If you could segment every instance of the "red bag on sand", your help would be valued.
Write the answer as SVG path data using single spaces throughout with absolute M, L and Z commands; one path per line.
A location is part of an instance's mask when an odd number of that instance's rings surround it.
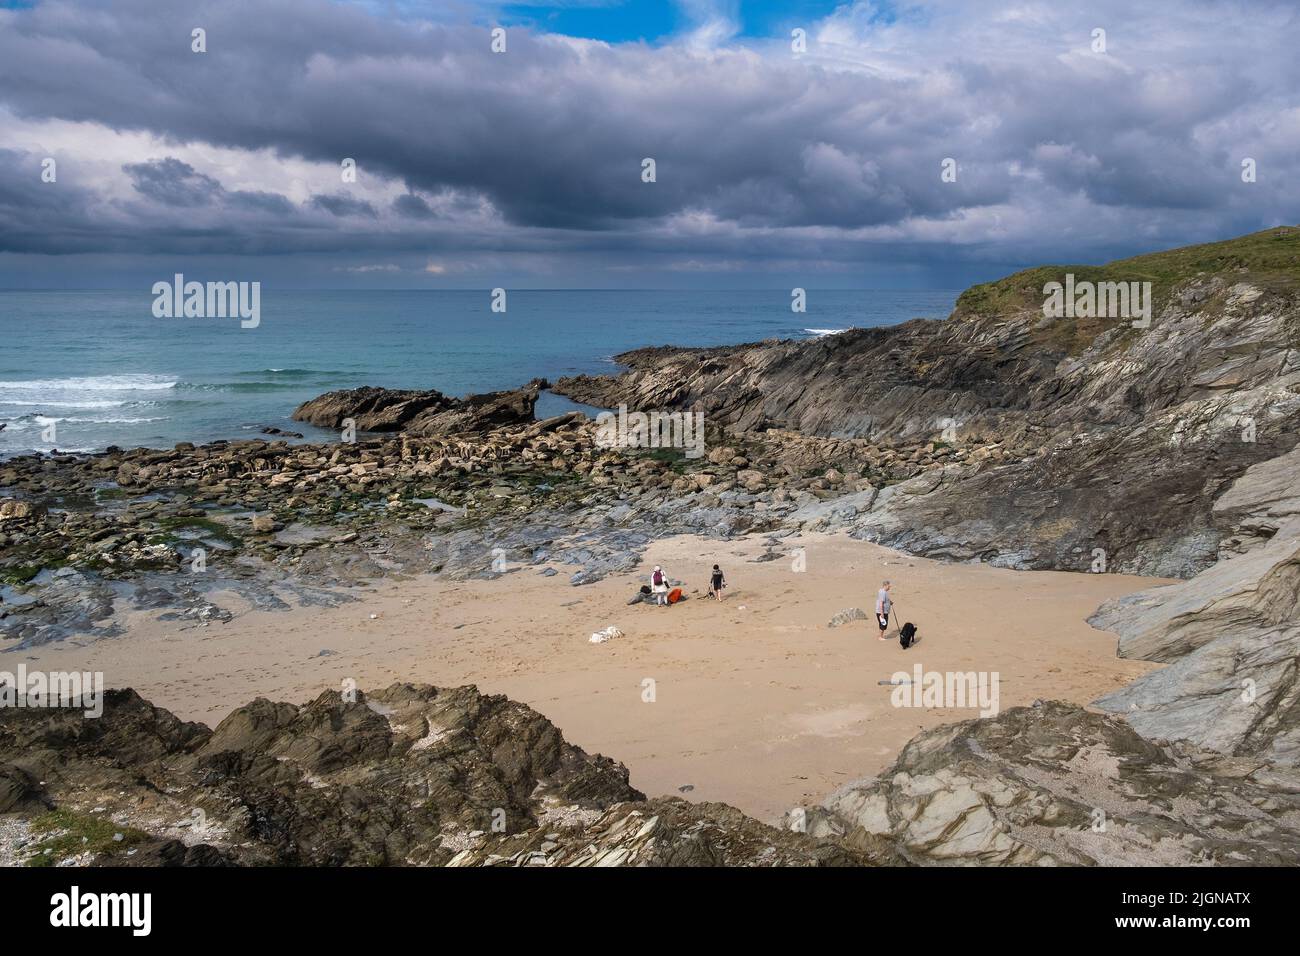
M 682 588 L 674 588 L 669 593 L 667 599 L 670 605 L 678 602 L 682 597 Z

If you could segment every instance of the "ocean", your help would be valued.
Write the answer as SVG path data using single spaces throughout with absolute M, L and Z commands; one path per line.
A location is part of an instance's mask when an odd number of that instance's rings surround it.
M 781 290 L 716 291 L 510 290 L 505 314 L 491 312 L 489 291 L 263 291 L 259 326 L 244 329 L 237 318 L 154 318 L 149 290 L 132 291 L 0 291 L 0 457 L 37 450 L 98 451 L 109 445 L 166 448 L 178 442 L 256 437 L 266 425 L 303 433 L 308 440 L 335 436 L 289 419 L 295 406 L 329 390 L 371 385 L 399 388 L 435 388 L 454 396 L 516 387 L 533 378 L 616 372 L 613 354 L 647 345 L 713 346 L 779 338 L 806 338 L 849 328 L 890 325 L 916 317 L 943 318 L 951 311 L 959 290 L 809 290 L 806 313 L 791 312 L 789 292 Z M 546 392 L 537 406 L 539 418 L 578 406 Z

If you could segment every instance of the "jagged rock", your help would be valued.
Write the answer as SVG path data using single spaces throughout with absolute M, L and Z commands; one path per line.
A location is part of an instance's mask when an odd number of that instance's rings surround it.
M 398 390 L 366 386 L 359 388 L 329 392 L 301 404 L 292 414 L 292 419 L 327 428 L 341 428 L 345 419 L 352 418 L 359 431 L 399 431 L 413 419 L 428 411 L 439 411 L 452 407 L 455 400 L 435 390 Z
M 661 798 L 634 804 L 620 804 L 581 828 L 535 829 L 495 844 L 481 844 L 461 851 L 448 865 L 457 866 L 718 866 L 743 867 L 883 865 L 899 861 L 886 847 L 870 851 L 847 848 L 832 841 L 809 839 L 801 835 L 764 825 L 728 805 L 716 803 L 691 804 L 678 798 Z
M 1171 663 L 1096 702 L 1099 707 L 1124 715 L 1140 733 L 1155 740 L 1185 740 L 1204 748 L 1228 754 L 1255 754 L 1293 766 L 1300 760 L 1300 582 L 1300 524 L 1293 520 L 1273 539 L 1242 554 L 1226 558 L 1187 582 L 1140 592 L 1107 603 L 1090 618 L 1090 623 L 1119 633 L 1119 655 Z
M 87 721 L 75 710 L 4 709 L 0 715 L 0 811 L 35 817 L 52 807 L 76 816 L 97 816 L 131 832 L 132 855 L 107 848 L 91 861 L 95 865 L 317 865 L 774 866 L 945 864 L 1144 864 L 1239 863 L 1295 865 L 1300 859 L 1300 776 L 1282 769 L 1148 742 L 1121 721 L 1056 702 L 1014 709 L 996 717 L 937 728 L 914 738 L 887 773 L 837 790 L 823 805 L 791 813 L 783 830 L 767 826 L 726 805 L 646 798 L 628 784 L 626 768 L 566 743 L 554 726 L 528 707 L 466 687 L 449 690 L 398 684 L 350 702 L 333 690 L 302 706 L 258 700 L 235 711 L 214 730 L 179 720 L 128 690 L 108 692 L 102 717 Z
M 35 778 L 20 765 L 39 769 L 43 802 L 78 813 L 93 812 L 145 834 L 133 855 L 105 852 L 94 864 L 165 865 L 411 863 L 469 865 L 832 865 L 892 860 L 768 827 L 723 804 L 687 804 L 677 799 L 648 801 L 628 784 L 626 768 L 566 743 L 553 725 L 525 705 L 479 694 L 472 686 L 449 690 L 399 684 L 350 702 L 330 691 L 303 707 L 260 699 L 235 711 L 214 730 L 177 720 L 129 691 L 108 692 L 102 718 L 83 722 L 79 712 L 31 709 L 0 711 L 0 795 L 26 795 Z M 23 802 L 11 797 L 3 808 L 23 811 Z
M 1259 756 L 1291 767 L 1300 762 L 1300 676 L 1296 675 L 1300 655 L 1300 624 L 1270 628 L 1251 628 L 1227 632 L 1165 668 L 1143 676 L 1131 684 L 1096 701 L 1098 707 L 1123 715 L 1140 734 L 1151 739 L 1188 741 L 1202 748 L 1226 754 Z
M 832 532 L 854 527 L 859 516 L 870 512 L 878 494 L 878 490 L 868 485 L 866 489 L 824 501 L 815 500 L 799 507 L 789 517 L 790 522 L 802 524 L 806 530 Z
M 1278 772 L 1259 775 L 1257 762 L 1217 761 L 1145 740 L 1124 722 L 1057 701 L 926 731 L 911 741 L 891 768 L 874 779 L 848 784 L 817 807 L 792 812 L 786 823 L 806 828 L 808 834 L 869 851 L 890 845 L 912 864 L 1053 865 L 1146 865 L 1239 864 L 1294 865 L 1300 861 L 1300 776 Z
M 132 848 L 135 852 L 128 854 L 106 854 L 96 858 L 92 865 L 139 868 L 146 867 L 220 867 L 233 865 L 228 854 L 206 844 L 187 845 L 179 839 L 155 839 Z
M 1300 451 L 1251 467 L 1214 501 L 1213 512 L 1231 532 L 1231 547 L 1222 550 L 1219 562 L 1184 583 L 1147 590 L 1108 602 L 1089 619 L 1092 624 L 1118 633 L 1118 654 L 1170 664 L 1097 701 L 1097 706 L 1123 715 L 1141 734 L 1155 740 L 1182 740 L 1219 753 L 1257 756 L 1294 767 L 1300 760 L 1300 549 Z
M 0 709 L 0 766 L 45 782 L 38 790 L 42 801 L 83 813 L 100 806 L 108 818 L 158 838 L 210 844 L 229 862 L 322 865 L 381 863 L 445 863 L 455 854 L 449 847 L 476 829 L 495 834 L 495 839 L 535 827 L 553 811 L 596 816 L 617 803 L 644 799 L 629 785 L 624 767 L 568 744 L 552 724 L 526 706 L 467 687 L 448 689 L 398 684 L 350 703 L 334 690 L 303 706 L 258 700 L 233 712 L 214 730 L 180 721 L 129 691 L 108 691 L 102 718 L 87 720 L 74 710 Z M 199 807 L 207 819 L 201 833 L 177 830 Z M 158 848 L 159 862 L 167 862 L 175 849 Z
M 838 627 L 851 622 L 861 620 L 867 620 L 869 616 L 863 611 L 856 607 L 851 607 L 837 612 L 830 620 L 827 626 L 833 628 Z
M 358 431 L 400 431 L 408 435 L 423 436 L 470 433 L 510 424 L 528 424 L 533 422 L 533 410 L 543 382 L 536 382 L 517 390 L 474 395 L 461 399 L 449 397 L 436 390 L 396 390 L 368 387 L 330 392 L 303 403 L 292 414 L 293 419 L 322 427 L 341 428 L 345 419 L 352 419 Z
M 1119 634 L 1118 653 L 1124 657 L 1171 662 L 1221 637 L 1300 621 L 1300 534 L 1279 537 L 1242 555 L 1229 557 L 1185 582 L 1148 589 L 1106 603 L 1088 621 L 1095 626 Z
M 33 797 L 38 789 L 37 782 L 28 773 L 15 766 L 0 763 L 0 814 L 9 813 Z
M 1273 539 L 1282 528 L 1300 518 L 1300 447 L 1290 453 L 1252 466 L 1214 501 L 1213 510 L 1217 525 L 1229 535 L 1227 550 L 1242 551 Z M 1294 531 L 1293 535 L 1300 536 L 1300 531 Z

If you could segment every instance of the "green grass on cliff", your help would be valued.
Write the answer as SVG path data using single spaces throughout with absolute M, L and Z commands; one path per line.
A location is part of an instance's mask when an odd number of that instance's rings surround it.
M 1029 309 L 1041 309 L 1044 300 L 1043 287 L 1050 282 L 1064 282 L 1067 273 L 1073 273 L 1076 282 L 1151 282 L 1156 313 L 1162 308 L 1174 286 L 1200 275 L 1222 275 L 1231 282 L 1246 281 L 1280 292 L 1300 290 L 1300 227 L 1289 226 L 1275 228 L 1220 242 L 1185 247 L 1114 261 L 1101 266 L 1069 265 L 1042 266 L 1020 272 L 997 281 L 973 286 L 959 297 L 952 317 L 958 320 L 1009 315 Z M 1045 342 L 1071 352 L 1088 345 L 1113 319 L 1077 320 L 1054 322 Z
M 59 808 L 48 812 L 32 821 L 32 832 L 48 836 L 34 848 L 35 855 L 26 861 L 26 865 L 32 867 L 54 866 L 66 858 L 80 854 L 116 854 L 148 839 L 148 835 L 134 828 L 116 825 L 112 820 Z

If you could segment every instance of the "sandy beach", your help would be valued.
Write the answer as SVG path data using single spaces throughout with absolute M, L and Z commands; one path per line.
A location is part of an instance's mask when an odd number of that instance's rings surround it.
M 682 794 L 690 799 L 726 801 L 766 821 L 887 765 L 919 729 L 977 716 L 976 709 L 894 708 L 884 681 L 900 670 L 998 672 L 1001 709 L 1047 698 L 1086 703 L 1149 670 L 1153 664 L 1116 658 L 1114 637 L 1084 623 L 1100 601 L 1154 584 L 1151 578 L 1054 572 L 1022 572 L 920 559 L 842 536 L 804 535 L 785 544 L 805 549 L 806 571 L 794 572 L 792 558 L 756 562 L 766 549 L 759 535 L 724 543 L 686 536 L 657 541 L 648 549 L 641 577 L 623 576 L 576 588 L 531 566 L 494 580 L 456 582 L 421 576 L 353 592 L 359 599 L 335 608 L 299 608 L 285 612 L 245 611 L 228 623 L 203 627 L 133 613 L 125 636 L 91 642 L 71 640 L 24 652 L 0 651 L 0 669 L 101 670 L 109 686 L 127 686 L 183 717 L 215 725 L 234 708 L 258 696 L 301 703 L 352 678 L 362 690 L 405 680 L 448 686 L 468 683 L 526 702 L 558 724 L 568 740 L 626 762 L 634 785 L 651 795 Z M 834 613 L 854 605 L 870 612 L 882 578 L 892 579 L 899 618 L 917 623 L 923 642 L 909 650 L 878 640 L 874 621 L 828 627 Z M 655 563 L 686 582 L 687 600 L 669 609 L 626 603 Z M 707 572 L 715 560 L 723 566 L 731 585 L 722 604 L 706 598 Z M 599 645 L 588 642 L 592 631 L 615 624 L 625 636 Z

